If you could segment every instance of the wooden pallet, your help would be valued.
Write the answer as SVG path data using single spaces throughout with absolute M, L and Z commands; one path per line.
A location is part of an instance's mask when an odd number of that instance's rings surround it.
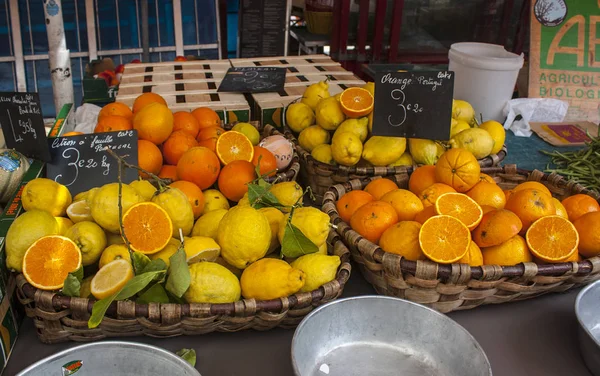
M 258 58 L 236 59 L 230 59 L 232 66 L 237 67 L 260 66 L 289 67 L 295 67 L 299 69 L 304 66 L 342 66 L 337 62 L 333 61 L 329 56 L 323 55 L 307 55 L 303 56 L 286 56 L 278 57 Z
M 286 74 L 285 87 L 296 86 L 301 86 L 305 87 L 307 85 L 318 82 L 327 80 L 330 83 L 340 84 L 344 84 L 349 85 L 362 82 L 362 80 L 356 76 L 351 72 L 344 71 L 344 72 L 329 74 Z

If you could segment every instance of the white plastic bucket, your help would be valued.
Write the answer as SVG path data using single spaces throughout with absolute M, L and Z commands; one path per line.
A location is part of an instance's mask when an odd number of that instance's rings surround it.
M 523 55 L 519 55 L 506 51 L 503 46 L 490 44 L 465 42 L 452 44 L 449 53 L 449 70 L 455 72 L 454 89 L 454 98 L 468 101 L 473 107 L 478 121 L 481 113 L 484 121 L 489 120 L 504 121 L 502 111 L 505 105 L 512 97 L 518 74 L 524 63 Z

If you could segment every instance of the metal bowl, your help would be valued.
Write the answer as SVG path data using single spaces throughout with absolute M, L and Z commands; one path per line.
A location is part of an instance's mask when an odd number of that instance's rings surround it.
M 599 313 L 600 305 L 600 280 L 589 285 L 580 291 L 576 299 L 575 306 L 575 311 L 579 324 L 578 336 L 580 349 L 585 363 L 594 376 L 600 376 L 600 317 Z
M 296 376 L 363 376 L 410 375 L 479 376 L 492 375 L 490 364 L 480 345 L 464 328 L 443 314 L 421 305 L 396 298 L 381 296 L 362 296 L 338 300 L 322 306 L 307 315 L 297 328 L 292 341 L 292 363 Z
M 63 351 L 41 360 L 20 372 L 17 376 L 73 375 L 118 376 L 134 375 L 155 376 L 171 375 L 190 376 L 201 376 L 199 372 L 183 359 L 170 352 L 157 347 L 140 343 L 117 341 L 106 341 L 81 345 Z

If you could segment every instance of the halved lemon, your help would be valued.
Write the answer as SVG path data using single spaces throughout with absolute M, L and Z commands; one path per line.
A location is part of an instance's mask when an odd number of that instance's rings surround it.
M 124 287 L 126 283 L 134 277 L 134 273 L 133 268 L 130 262 L 124 259 L 117 259 L 103 266 L 96 274 L 92 280 L 91 285 L 91 292 L 94 297 L 98 299 L 102 299 L 110 296 L 117 292 Z

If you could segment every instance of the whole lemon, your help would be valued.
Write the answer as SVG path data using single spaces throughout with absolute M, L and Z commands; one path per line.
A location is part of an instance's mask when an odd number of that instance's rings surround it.
M 352 166 L 358 163 L 361 157 L 363 150 L 363 145 L 359 137 L 355 134 L 351 132 L 343 132 L 337 134 L 331 145 L 333 159 L 339 164 L 346 166 Z
M 129 184 L 132 188 L 133 187 L 143 200 L 144 201 L 150 201 L 157 190 L 148 180 L 136 180 Z
M 228 211 L 228 213 L 222 218 L 218 228 L 217 241 L 221 248 L 221 255 L 228 263 L 237 268 L 243 269 L 255 261 L 265 256 L 271 244 L 271 230 L 269 222 L 266 216 L 259 211 L 249 206 L 236 206 Z
M 238 201 L 237 206 L 250 206 L 250 203 L 247 191 L 242 198 Z
M 326 130 L 334 131 L 345 119 L 346 117 L 342 111 L 341 104 L 337 101 L 335 97 L 329 97 L 319 102 L 315 110 L 316 122 L 317 124 Z
M 333 165 L 335 164 L 335 160 L 333 158 L 331 145 L 327 144 L 317 145 L 312 151 L 311 154 L 314 159 L 323 163 L 325 163 Z
M 452 109 L 452 118 L 458 120 L 462 120 L 468 123 L 468 124 L 472 124 L 475 120 L 475 112 L 471 104 L 466 101 L 462 100 L 453 100 Z
M 490 134 L 486 130 L 478 128 L 470 128 L 459 133 L 450 139 L 450 145 L 454 148 L 462 148 L 470 152 L 478 159 L 484 158 L 491 154 L 494 147 L 494 140 Z
M 329 231 L 329 216 L 325 213 L 313 207 L 301 207 L 296 209 L 295 208 L 291 221 L 291 223 L 300 229 L 302 233 L 318 247 L 319 247 L 326 242 Z M 278 236 L 280 242 L 282 244 L 287 222 L 291 214 L 287 214 L 280 223 Z
M 268 300 L 289 296 L 299 291 L 305 285 L 305 274 L 301 270 L 294 268 L 284 261 L 272 258 L 264 258 L 253 263 L 244 270 L 240 279 L 241 285 L 242 296 L 247 299 Z
M 91 215 L 94 221 L 106 230 L 113 233 L 120 233 L 119 214 L 119 183 L 111 183 L 105 185 L 98 190 L 89 204 Z M 134 188 L 123 183 L 122 188 L 122 212 L 123 214 L 132 206 L 142 201 L 142 199 Z
M 82 298 L 89 298 L 91 295 L 91 283 L 94 276 L 93 275 L 87 277 L 82 280 L 80 287 L 80 293 L 79 297 Z
M 82 221 L 72 226 L 65 234 L 65 236 L 72 240 L 80 249 L 82 256 L 82 265 L 87 266 L 96 263 L 100 258 L 103 251 L 106 247 L 107 241 L 104 231 L 100 226 L 93 222 L 87 221 Z
M 497 154 L 501 150 L 503 146 L 505 141 L 506 133 L 504 128 L 502 124 L 496 121 L 491 120 L 485 122 L 480 125 L 480 128 L 486 130 L 491 136 L 494 141 L 494 145 L 491 151 L 491 154 Z
M 218 209 L 209 212 L 199 217 L 193 227 L 191 234 L 193 236 L 200 236 L 209 237 L 217 241 L 217 237 L 218 227 L 220 222 L 223 217 L 228 211 L 227 209 Z
M 211 211 L 219 209 L 225 209 L 227 210 L 231 207 L 226 197 L 219 191 L 215 189 L 210 189 L 203 191 L 205 201 L 205 206 L 202 214 L 205 214 Z
M 368 125 L 369 121 L 368 117 L 363 117 L 356 119 L 348 119 L 341 123 L 339 127 L 337 128 L 336 133 L 349 132 L 356 134 L 360 138 L 361 142 L 365 141 L 368 135 L 369 130 L 368 129 Z M 334 136 L 335 139 L 335 133 Z
M 463 131 L 471 128 L 469 124 L 463 120 L 458 120 L 452 119 L 451 122 L 450 138 L 454 137 L 457 134 Z
M 387 166 L 390 166 L 388 167 L 407 166 L 412 166 L 414 163 L 413 159 L 410 153 L 411 152 L 405 151 L 400 157 L 399 159 Z
M 317 105 L 322 99 L 329 98 L 330 94 L 328 90 L 329 86 L 326 81 L 320 81 L 320 82 L 312 84 L 306 89 L 301 100 L 301 102 L 309 106 L 313 111 L 316 109 Z
M 27 183 L 24 188 L 22 193 L 21 200 L 23 208 L 27 211 L 34 210 L 41 210 L 46 211 L 55 217 L 65 216 L 67 208 L 72 202 L 72 196 L 68 189 L 64 186 L 50 179 L 42 178 L 36 178 Z
M 105 230 L 105 233 L 107 241 L 107 246 L 113 245 L 116 244 L 124 244 L 124 241 L 120 233 L 116 234 Z
M 278 200 L 283 206 L 290 207 L 296 204 L 302 204 L 302 200 L 304 192 L 301 186 L 296 182 L 292 181 L 290 182 L 283 182 L 274 184 L 269 190 Z M 290 208 L 283 208 L 282 210 L 285 212 L 289 212 Z
M 368 120 L 368 129 L 369 133 L 372 133 L 373 121 L 373 117 L 374 111 L 373 111 L 367 116 Z
M 88 201 L 92 201 L 91 200 L 95 194 L 99 189 L 99 187 L 94 187 L 87 191 L 81 192 L 76 195 L 73 198 L 73 203 L 84 200 Z
M 295 132 L 299 133 L 306 128 L 314 124 L 315 120 L 315 115 L 313 110 L 309 106 L 304 103 L 300 102 L 290 104 L 287 108 L 286 113 L 286 122 L 290 129 Z
M 186 195 L 180 190 L 176 188 L 169 188 L 164 191 L 156 195 L 152 198 L 152 202 L 158 205 L 166 211 L 172 221 L 173 227 L 172 237 L 179 237 L 179 229 L 181 229 L 184 236 L 186 236 L 190 234 L 194 224 L 194 220 L 193 209 Z
M 291 264 L 292 267 L 300 270 L 305 273 L 305 285 L 299 290 L 302 292 L 309 292 L 317 289 L 321 286 L 331 281 L 336 278 L 337 269 L 341 263 L 340 257 L 335 255 L 332 256 L 319 254 L 314 253 L 302 256 L 298 258 L 293 262 Z
M 255 127 L 251 124 L 243 122 L 240 122 L 235 125 L 231 130 L 239 132 L 245 135 L 251 142 L 255 147 L 260 141 L 260 134 L 256 127 Z
M 298 141 L 301 147 L 305 149 L 306 151 L 311 152 L 316 146 L 329 143 L 330 139 L 330 134 L 324 129 L 318 125 L 314 125 L 307 128 L 302 131 L 299 136 Z
M 28 248 L 36 241 L 45 236 L 52 235 L 57 235 L 59 230 L 58 224 L 54 217 L 48 212 L 40 210 L 33 210 L 23 213 L 14 220 L 9 229 L 6 236 L 6 266 L 19 272 L 22 270 L 22 265 L 23 257 Z
M 170 265 L 170 257 L 176 253 L 179 248 L 181 243 L 179 239 L 171 238 L 168 243 L 163 249 L 156 253 L 148 255 L 151 260 L 162 259 L 169 268 Z
M 213 262 L 199 262 L 189 266 L 191 279 L 189 288 L 184 295 L 184 299 L 189 303 L 230 303 L 239 300 L 241 295 L 241 290 L 238 278 L 229 270 L 223 266 Z
M 445 148 L 440 144 L 432 140 L 412 138 L 408 140 L 409 150 L 412 157 L 415 163 L 423 165 L 435 165 L 440 157 L 445 151 Z
M 367 82 L 362 88 L 370 92 L 372 96 L 374 96 L 375 86 L 374 82 Z
M 362 154 L 363 159 L 375 166 L 386 166 L 394 162 L 400 158 L 405 151 L 407 145 L 406 138 L 400 137 L 393 137 L 373 136 L 364 144 L 364 148 Z
M 98 265 L 99 269 L 111 262 L 115 260 L 122 259 L 126 260 L 131 263 L 131 258 L 130 253 L 127 247 L 123 244 L 115 244 L 109 246 L 105 248 L 101 254 Z
M 243 271 L 229 264 L 220 256 L 214 261 L 214 262 L 222 266 L 223 266 L 233 273 L 238 279 L 241 277 Z
M 64 236 L 64 235 L 69 228 L 73 226 L 74 223 L 68 218 L 62 217 L 54 217 L 57 222 L 59 230 L 58 229 L 58 234 Z
M 268 253 L 274 252 L 280 245 L 278 238 L 279 227 L 285 215 L 279 209 L 272 207 L 265 207 L 258 210 L 266 216 L 269 222 L 271 230 L 271 241 Z

